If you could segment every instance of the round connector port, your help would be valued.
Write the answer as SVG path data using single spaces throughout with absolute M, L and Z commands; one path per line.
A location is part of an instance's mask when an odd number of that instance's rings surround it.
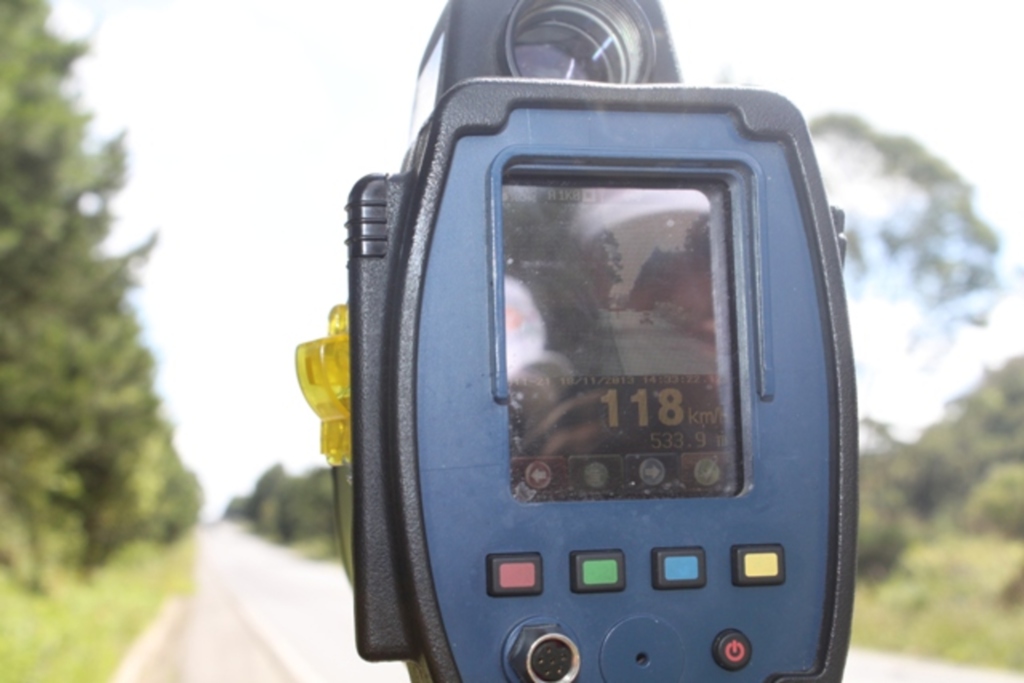
M 549 634 L 539 639 L 531 646 L 527 661 L 527 672 L 532 681 L 542 681 L 546 683 L 556 682 L 571 681 L 575 679 L 579 666 L 579 656 L 576 648 L 572 641 L 560 634 Z
M 572 639 L 560 628 L 554 624 L 525 625 L 512 635 L 514 640 L 509 653 L 509 661 L 513 670 L 521 683 L 571 683 L 577 679 L 580 669 L 580 656 L 578 648 Z

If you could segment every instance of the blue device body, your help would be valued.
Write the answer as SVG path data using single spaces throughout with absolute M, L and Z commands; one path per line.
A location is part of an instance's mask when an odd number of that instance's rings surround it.
M 370 659 L 407 658 L 414 680 L 515 681 L 508 663 L 512 637 L 526 623 L 555 623 L 579 645 L 580 680 L 609 683 L 840 680 L 847 646 L 852 599 L 856 432 L 852 361 L 842 287 L 840 247 L 801 117 L 792 105 L 774 94 L 745 90 L 668 87 L 645 91 L 547 83 L 509 84 L 472 80 L 445 96 L 405 178 L 379 180 L 377 204 L 388 209 L 388 255 L 372 264 L 352 258 L 353 284 L 353 324 L 353 373 L 362 394 L 355 402 L 355 567 L 361 652 Z M 522 502 L 509 487 L 509 412 L 502 301 L 502 179 L 517 163 L 570 174 L 716 183 L 726 189 L 736 451 L 742 472 L 738 494 L 702 497 Z M 492 594 L 492 560 L 529 558 L 539 589 L 526 594 Z M 588 553 L 614 557 L 617 589 L 583 593 L 574 582 Z

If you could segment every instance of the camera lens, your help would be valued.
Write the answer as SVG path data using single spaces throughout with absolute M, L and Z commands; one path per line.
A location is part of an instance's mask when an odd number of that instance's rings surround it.
M 648 76 L 654 61 L 654 41 L 652 28 L 642 10 L 631 0 L 521 0 L 511 15 L 507 29 L 506 56 L 512 75 L 529 78 L 546 78 L 614 83 L 642 83 Z

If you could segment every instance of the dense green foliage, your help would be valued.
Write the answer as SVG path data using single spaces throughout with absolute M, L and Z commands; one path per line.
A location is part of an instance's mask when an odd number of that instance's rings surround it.
M 183 467 L 172 445 L 172 430 L 163 417 L 154 387 L 154 359 L 141 340 L 139 323 L 127 300 L 138 269 L 153 246 L 152 241 L 123 256 L 108 256 L 102 249 L 112 225 L 110 202 L 125 180 L 125 153 L 120 138 L 97 145 L 87 137 L 88 119 L 70 93 L 72 68 L 86 47 L 60 39 L 46 29 L 48 6 L 45 0 L 0 0 L 0 519 L 0 563 L 10 575 L 38 590 L 44 589 L 47 569 L 64 565 L 90 572 L 128 543 L 145 538 L 169 543 L 193 525 L 201 499 L 196 478 Z
M 993 466 L 983 480 L 973 488 L 967 502 L 966 511 L 968 523 L 973 527 L 981 531 L 993 531 L 1008 537 L 1024 539 L 1024 462 L 1000 464 Z
M 950 405 L 945 418 L 925 431 L 915 443 L 903 445 L 893 440 L 879 452 L 865 455 L 861 463 L 864 514 L 873 514 L 890 522 L 902 519 L 909 524 L 938 524 L 967 531 L 986 530 L 1001 532 L 1010 537 L 1024 540 L 1024 510 L 1021 506 L 1024 477 L 1024 356 L 1010 361 L 1000 369 L 988 372 L 976 389 Z
M 255 531 L 269 538 L 290 544 L 300 544 L 330 548 L 332 553 L 335 547 L 333 484 L 330 470 L 323 468 L 313 469 L 302 475 L 294 476 L 287 473 L 281 465 L 275 465 L 266 471 L 258 480 L 250 496 L 234 498 L 226 512 L 226 517 L 248 523 Z
M 0 681 L 22 683 L 105 683 L 110 681 L 124 654 L 157 613 L 169 595 L 181 595 L 191 592 L 195 545 L 190 536 L 171 546 L 136 544 L 119 550 L 104 567 L 97 569 L 88 582 L 60 572 L 53 577 L 50 594 L 45 596 L 25 591 L 8 576 L 0 573 L 0 674 Z
M 900 651 L 989 667 L 1024 669 L 1024 548 L 1024 541 L 1013 541 L 991 536 L 969 536 L 962 534 L 941 534 L 918 539 L 906 549 L 895 571 L 883 582 L 861 581 L 857 588 L 853 635 L 856 646 Z
M 889 647 L 988 665 L 996 664 L 1024 669 L 1024 562 L 1024 356 L 986 374 L 978 387 L 949 406 L 945 418 L 925 431 L 915 443 L 903 444 L 889 437 L 883 428 L 869 424 L 868 450 L 861 458 L 861 522 L 858 563 L 861 577 L 855 613 L 855 641 L 866 646 Z

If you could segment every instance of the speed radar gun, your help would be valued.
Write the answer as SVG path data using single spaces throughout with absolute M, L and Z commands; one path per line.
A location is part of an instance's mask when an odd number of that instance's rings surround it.
M 334 467 L 343 559 L 355 589 L 358 651 L 368 660 L 405 660 L 414 681 L 482 683 L 674 683 L 840 681 L 848 646 L 854 574 L 857 429 L 853 364 L 842 280 L 842 214 L 829 208 L 805 122 L 795 107 L 777 94 L 747 88 L 682 86 L 660 5 L 654 0 L 450 0 L 429 43 L 419 74 L 417 136 L 399 173 L 366 176 L 352 190 L 347 210 L 349 303 L 332 311 L 330 336 L 299 347 L 298 370 L 307 399 L 322 419 L 322 445 Z

